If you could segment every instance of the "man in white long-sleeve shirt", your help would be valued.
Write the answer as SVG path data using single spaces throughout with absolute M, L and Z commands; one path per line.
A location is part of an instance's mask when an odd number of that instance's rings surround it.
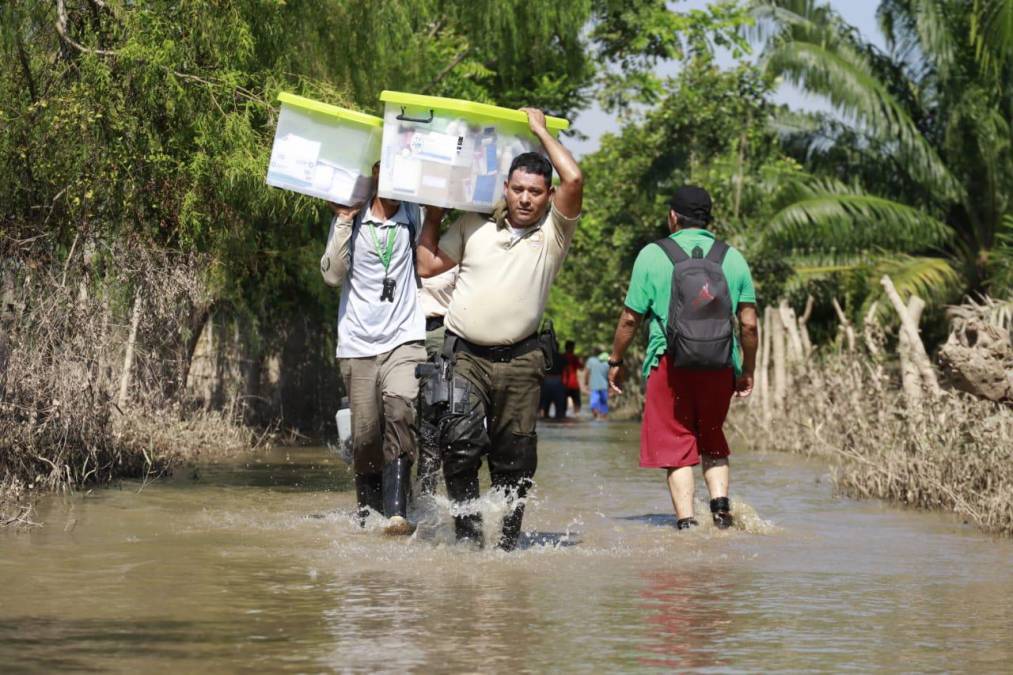
M 414 428 L 418 387 L 414 368 L 425 361 L 425 316 L 420 303 L 414 253 L 423 220 L 420 205 L 375 197 L 360 208 L 332 205 L 335 215 L 320 266 L 325 283 L 341 287 L 338 321 L 337 358 L 351 407 L 353 462 L 360 519 L 364 519 L 370 510 L 381 512 L 389 519 L 385 530 L 390 534 L 409 534 L 412 529 L 406 517 L 411 468 L 418 454 Z M 429 210 L 434 217 L 442 217 L 442 209 Z

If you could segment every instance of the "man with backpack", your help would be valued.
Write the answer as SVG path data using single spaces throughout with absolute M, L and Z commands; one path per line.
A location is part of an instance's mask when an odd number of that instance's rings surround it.
M 729 447 L 722 428 L 733 395 L 748 396 L 752 388 L 758 333 L 755 294 L 749 268 L 743 256 L 706 229 L 712 219 L 710 194 L 696 186 L 679 187 L 670 201 L 668 223 L 671 235 L 642 249 L 636 260 L 609 361 L 609 388 L 620 394 L 623 377 L 623 356 L 645 316 L 649 324 L 649 340 L 643 371 L 647 392 L 641 431 L 640 466 L 667 469 L 667 480 L 680 531 L 699 525 L 694 516 L 692 467 L 702 462 L 714 525 L 723 530 L 733 523 L 728 493 L 729 477 Z M 741 349 L 735 334 L 736 316 L 741 337 Z
M 420 282 L 415 265 L 416 244 L 422 228 L 422 209 L 416 204 L 374 197 L 361 207 L 331 206 L 335 214 L 320 268 L 326 284 L 341 287 L 338 321 L 337 356 L 351 411 L 353 463 L 360 524 L 371 510 L 387 516 L 386 534 L 408 535 L 413 531 L 406 518 L 411 469 L 417 455 L 415 425 L 418 384 L 414 368 L 425 361 L 426 320 L 419 299 Z M 427 208 L 426 218 L 442 219 L 443 209 Z

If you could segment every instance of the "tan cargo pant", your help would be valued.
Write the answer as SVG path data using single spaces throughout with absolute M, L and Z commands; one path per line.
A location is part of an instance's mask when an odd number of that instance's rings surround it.
M 420 341 L 402 344 L 392 350 L 373 357 L 345 358 L 339 359 L 339 367 L 349 399 L 352 428 L 353 469 L 358 474 L 372 474 L 381 472 L 384 464 L 406 454 L 414 463 L 417 454 L 415 424 L 418 383 L 415 374 L 415 366 L 427 360 L 424 344 Z

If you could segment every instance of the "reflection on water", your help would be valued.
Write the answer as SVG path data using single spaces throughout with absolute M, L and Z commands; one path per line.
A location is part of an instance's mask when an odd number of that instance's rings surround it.
M 49 500 L 39 510 L 46 527 L 23 533 L 0 532 L 0 670 L 275 671 L 436 670 L 440 671 L 577 670 L 1001 670 L 1012 655 L 1013 579 L 1010 542 L 982 536 L 951 518 L 832 498 L 820 465 L 789 456 L 738 452 L 733 458 L 733 496 L 740 522 L 735 530 L 719 532 L 704 518 L 700 529 L 677 534 L 662 472 L 636 469 L 638 430 L 633 425 L 586 423 L 541 429 L 539 483 L 528 511 L 520 552 L 472 551 L 454 545 L 446 500 L 442 496 L 419 505 L 420 530 L 412 540 L 392 539 L 354 527 L 351 475 L 322 449 L 274 450 L 231 463 L 182 471 L 171 480 Z M 501 502 L 489 497 L 481 504 L 490 529 L 502 511 Z M 697 508 L 707 514 L 703 493 Z

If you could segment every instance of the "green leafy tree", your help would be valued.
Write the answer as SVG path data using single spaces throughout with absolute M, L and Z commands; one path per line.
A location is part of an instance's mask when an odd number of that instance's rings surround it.
M 761 34 L 767 39 L 762 61 L 769 75 L 781 77 L 830 102 L 835 115 L 790 113 L 778 120 L 787 146 L 818 178 L 798 183 L 771 221 L 770 244 L 793 250 L 792 261 L 803 273 L 856 272 L 870 279 L 864 291 L 875 295 L 879 273 L 890 272 L 899 287 L 939 301 L 967 291 L 1008 292 L 1013 155 L 1010 148 L 1013 101 L 1010 55 L 1013 3 L 1003 0 L 883 0 L 877 13 L 888 44 L 886 53 L 869 43 L 825 4 L 807 0 L 764 0 L 753 3 Z
M 609 344 L 634 261 L 642 247 L 667 234 L 668 199 L 679 185 L 693 182 L 709 189 L 715 202 L 715 231 L 749 255 L 763 295 L 775 297 L 789 272 L 776 256 L 759 255 L 760 234 L 775 208 L 779 187 L 800 170 L 797 164 L 781 154 L 777 137 L 770 129 L 769 84 L 753 66 L 745 65 L 722 71 L 706 53 L 689 61 L 677 76 L 666 81 L 667 96 L 641 119 L 628 124 L 617 134 L 605 134 L 601 148 L 581 162 L 586 178 L 585 214 L 553 295 L 551 309 L 563 334 L 578 336 L 585 348 Z
M 113 242 L 201 257 L 212 295 L 189 310 L 178 349 L 190 351 L 211 310 L 240 318 L 254 340 L 251 350 L 265 355 L 309 325 L 307 353 L 332 355 L 337 295 L 320 281 L 317 266 L 328 219 L 323 203 L 265 186 L 264 181 L 276 117 L 276 94 L 284 89 L 344 106 L 379 112 L 378 92 L 385 88 L 456 96 L 514 106 L 533 104 L 567 116 L 583 104 L 594 70 L 582 32 L 591 11 L 589 3 L 332 0 L 312 3 L 196 0 L 131 3 L 118 0 L 13 0 L 0 4 L 0 49 L 8 66 L 0 75 L 0 240 L 6 261 L 16 259 L 77 270 L 86 242 L 97 250 L 90 282 L 114 290 L 122 312 L 129 310 L 128 260 L 115 258 Z

